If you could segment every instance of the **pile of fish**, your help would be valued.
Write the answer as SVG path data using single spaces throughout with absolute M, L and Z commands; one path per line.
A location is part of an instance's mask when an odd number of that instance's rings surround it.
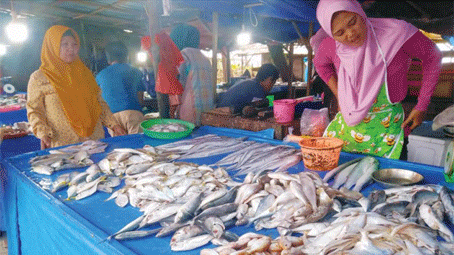
M 60 175 L 52 182 L 40 183 L 54 193 L 67 186 L 68 199 L 83 199 L 99 191 L 112 193 L 106 201 L 113 200 L 120 208 L 130 205 L 139 209 L 142 214 L 109 237 L 121 240 L 151 236 L 162 237 L 171 235 L 170 247 L 174 251 L 192 250 L 210 243 L 220 247 L 203 250 L 201 254 L 398 254 L 449 254 L 454 248 L 454 236 L 448 226 L 454 225 L 454 207 L 453 196 L 448 188 L 438 185 L 418 185 L 373 191 L 366 197 L 358 191 L 370 182 L 372 172 L 378 169 L 378 162 L 375 158 L 367 156 L 347 162 L 327 173 L 323 180 L 317 173 L 309 171 L 291 174 L 284 171 L 301 158 L 299 151 L 292 147 L 259 143 L 241 138 L 230 138 L 213 135 L 208 135 L 154 147 L 147 145 L 140 149 L 116 148 L 98 163 L 90 162 L 88 151 L 76 147 L 48 155 L 36 157 L 30 161 L 34 169 L 45 166 L 52 169 L 49 173 L 76 162 L 78 165 L 92 163 L 84 172 L 73 172 Z M 253 225 L 256 231 L 263 229 L 276 229 L 280 235 L 277 239 L 253 233 L 248 233 L 240 237 L 229 231 L 232 226 Z M 199 165 L 179 160 L 226 154 L 231 153 L 212 165 Z M 233 181 L 227 171 L 238 171 L 235 175 L 245 175 L 243 182 Z M 335 179 L 331 186 L 326 182 Z M 91 150 L 96 151 L 99 146 L 94 146 Z M 436 238 L 446 240 L 441 242 Z
M 366 198 L 354 199 L 336 195 L 332 197 L 332 206 L 327 214 L 315 222 L 308 222 L 290 230 L 281 224 L 277 227 L 281 236 L 274 240 L 269 237 L 253 233 L 248 233 L 240 237 L 236 241 L 227 243 L 213 249 L 202 249 L 201 254 L 209 255 L 232 254 L 261 254 L 265 252 L 272 254 L 452 254 L 454 247 L 453 234 L 448 226 L 453 224 L 454 209 L 453 196 L 452 192 L 445 187 L 437 185 L 416 185 L 408 187 L 394 188 L 374 191 Z M 337 194 L 332 190 L 328 189 L 327 194 Z M 358 203 L 361 199 L 365 203 Z M 446 241 L 439 241 L 440 237 Z M 344 191 L 348 191 L 345 187 Z
M 337 167 L 330 171 L 324 176 L 323 181 L 328 182 L 334 177 L 334 181 L 332 185 L 333 188 L 337 189 L 342 186 L 348 189 L 359 192 L 365 185 L 372 181 L 372 173 L 379 169 L 379 163 L 377 159 L 371 156 L 366 156 L 364 157 L 355 159 L 347 162 Z
M 247 137 L 234 138 L 209 134 L 191 139 L 178 141 L 176 142 L 157 146 L 156 149 L 171 151 L 179 155 L 178 160 L 208 157 L 231 153 L 212 166 L 218 166 L 225 167 L 229 172 L 236 171 L 235 176 L 245 175 L 250 172 L 255 173 L 265 170 L 271 170 L 284 171 L 297 164 L 301 161 L 301 151 L 292 146 L 282 145 L 273 145 L 266 143 L 261 143 L 253 141 L 246 141 Z
M 147 171 L 147 179 L 142 175 L 132 177 L 126 177 L 126 187 L 116 192 L 107 200 L 124 196 L 122 204 L 117 201 L 117 205 L 122 206 L 129 200 L 131 205 L 138 207 L 145 213 L 111 236 L 119 240 L 147 236 L 157 232 L 156 237 L 160 237 L 172 234 L 170 246 L 173 251 L 189 250 L 198 248 L 210 242 L 214 244 L 224 244 L 238 240 L 237 236 L 227 230 L 230 226 L 248 224 L 255 224 L 255 229 L 268 228 L 278 228 L 279 232 L 288 234 L 301 232 L 300 226 L 318 221 L 326 216 L 333 208 L 333 197 L 341 196 L 347 199 L 354 199 L 358 194 L 350 191 L 345 194 L 328 186 L 317 174 L 310 172 L 304 172 L 292 175 L 287 173 L 266 171 L 256 174 L 249 173 L 243 183 L 236 183 L 230 180 L 227 174 L 222 168 L 212 169 L 208 166 L 198 166 L 180 163 L 174 163 L 175 171 L 172 171 L 171 162 L 160 170 Z M 216 186 L 209 187 L 200 184 L 208 182 L 205 176 L 213 174 Z M 158 222 L 163 228 L 152 230 L 140 230 Z M 202 179 L 198 180 L 193 176 L 196 172 Z M 225 187 L 219 186 L 221 181 L 227 183 Z M 181 179 L 185 180 L 177 185 L 175 181 Z M 197 184 L 188 188 L 189 183 Z M 192 168 L 195 172 L 187 172 Z M 137 194 L 131 193 L 132 188 Z M 175 164 L 181 164 L 178 169 Z M 166 169 L 170 175 L 165 175 Z
M 169 124 L 157 124 L 153 125 L 146 130 L 149 130 L 155 132 L 167 132 L 165 133 L 174 132 L 180 132 L 184 131 L 188 129 L 185 125 L 177 123 L 173 123 Z
M 29 162 L 31 165 L 31 171 L 41 174 L 48 175 L 52 175 L 56 171 L 67 169 L 83 167 L 93 164 L 93 162 L 90 158 L 90 155 L 84 149 L 76 153 L 68 153 L 50 154 L 39 156 L 32 158 Z
M 400 222 L 375 213 L 369 213 L 359 210 L 347 210 L 334 216 L 335 220 L 331 222 L 312 223 L 305 226 L 305 234 L 298 236 L 280 236 L 272 241 L 270 237 L 254 233 L 247 233 L 239 237 L 237 241 L 228 243 L 213 249 L 204 249 L 199 253 L 203 255 L 240 254 L 277 254 L 288 255 L 349 254 L 406 254 L 410 255 L 417 254 L 452 254 L 454 243 L 439 242 L 435 233 L 426 227 L 410 222 Z
M 107 146 L 105 142 L 89 140 L 81 144 L 67 147 L 59 149 L 50 150 L 49 154 L 38 156 L 31 158 L 29 162 L 31 165 L 31 171 L 41 174 L 48 175 L 52 175 L 56 171 L 67 169 L 85 167 L 93 164 L 93 162 L 90 158 L 91 154 L 103 152 Z
M 69 153 L 76 153 L 79 151 L 83 150 L 87 152 L 87 153 L 91 155 L 92 154 L 100 153 L 104 152 L 108 145 L 107 143 L 97 140 L 88 140 L 79 144 L 73 145 L 57 149 L 50 150 L 49 152 L 50 154 Z

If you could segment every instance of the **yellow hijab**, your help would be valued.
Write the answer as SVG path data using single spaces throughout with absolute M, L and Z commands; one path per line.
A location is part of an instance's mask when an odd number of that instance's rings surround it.
M 66 26 L 56 25 L 48 29 L 44 37 L 41 54 L 41 64 L 40 69 L 48 79 L 55 89 L 62 103 L 62 107 L 67 118 L 74 131 L 81 137 L 87 137 L 92 134 L 97 123 L 102 110 L 98 98 L 99 88 L 92 73 L 83 63 L 78 56 L 75 61 L 69 64 L 60 59 L 60 44 L 64 33 L 69 30 L 71 31 L 80 46 L 80 41 L 76 32 L 72 29 Z

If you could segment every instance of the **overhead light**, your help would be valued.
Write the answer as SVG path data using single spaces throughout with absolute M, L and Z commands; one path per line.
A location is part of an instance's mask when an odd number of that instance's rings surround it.
M 7 49 L 6 45 L 0 44 L 0 56 L 2 56 L 6 54 L 7 50 Z
M 248 45 L 251 41 L 251 33 L 246 31 L 243 24 L 241 32 L 237 35 L 237 44 L 241 46 Z
M 141 51 L 137 53 L 137 61 L 141 63 L 145 63 L 147 60 L 147 53 L 143 51 Z
M 449 43 L 447 42 L 443 42 L 445 43 L 436 43 L 436 44 L 440 51 L 444 52 L 453 50 L 453 46 Z
M 19 21 L 18 20 L 17 16 L 14 11 L 11 11 L 12 21 L 6 25 L 5 29 L 6 33 L 7 36 L 9 40 L 15 43 L 21 43 L 28 39 L 28 29 L 26 24 Z
M 123 31 L 127 33 L 133 33 L 133 31 L 128 29 L 124 29 Z

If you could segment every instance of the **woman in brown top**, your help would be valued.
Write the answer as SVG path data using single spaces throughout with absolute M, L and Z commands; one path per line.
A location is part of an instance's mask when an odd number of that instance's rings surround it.
M 116 123 L 109 108 L 101 96 L 101 92 L 91 71 L 83 64 L 78 55 L 80 46 L 79 37 L 73 29 L 59 25 L 49 28 L 44 37 L 41 54 L 41 67 L 30 76 L 27 93 L 27 115 L 34 134 L 41 140 L 41 149 L 56 147 L 80 142 L 90 139 L 99 139 L 104 138 L 103 124 L 114 131 L 115 135 L 124 135 L 125 131 Z

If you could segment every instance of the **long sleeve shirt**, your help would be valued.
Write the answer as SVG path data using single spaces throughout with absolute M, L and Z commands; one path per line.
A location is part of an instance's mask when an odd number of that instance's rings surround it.
M 391 102 L 395 103 L 401 101 L 406 97 L 409 83 L 407 79 L 407 75 L 412 59 L 418 58 L 422 63 L 422 70 L 423 74 L 422 85 L 418 97 L 418 101 L 414 109 L 421 111 L 426 111 L 430 102 L 430 99 L 436 87 L 439 75 L 441 71 L 441 53 L 432 41 L 419 31 L 407 40 L 392 60 L 388 65 L 387 70 L 388 92 Z M 337 77 L 337 71 L 339 68 L 340 60 L 336 53 L 336 47 L 335 40 L 328 36 L 322 41 L 314 58 L 314 66 L 317 72 L 323 80 L 327 83 L 332 76 Z M 343 101 L 343 98 L 338 99 Z
M 78 136 L 71 126 L 65 115 L 60 99 L 55 89 L 42 72 L 37 69 L 30 77 L 27 92 L 27 102 L 26 107 L 28 120 L 34 134 L 37 138 L 41 139 L 46 135 L 51 138 L 51 147 L 56 147 L 81 142 L 87 139 Z M 102 98 L 101 93 L 99 93 L 98 98 L 102 111 L 98 122 L 92 134 L 88 139 L 100 139 L 104 138 L 104 131 L 102 127 L 103 124 L 110 128 L 117 124 L 113 118 L 112 114 L 108 106 Z

